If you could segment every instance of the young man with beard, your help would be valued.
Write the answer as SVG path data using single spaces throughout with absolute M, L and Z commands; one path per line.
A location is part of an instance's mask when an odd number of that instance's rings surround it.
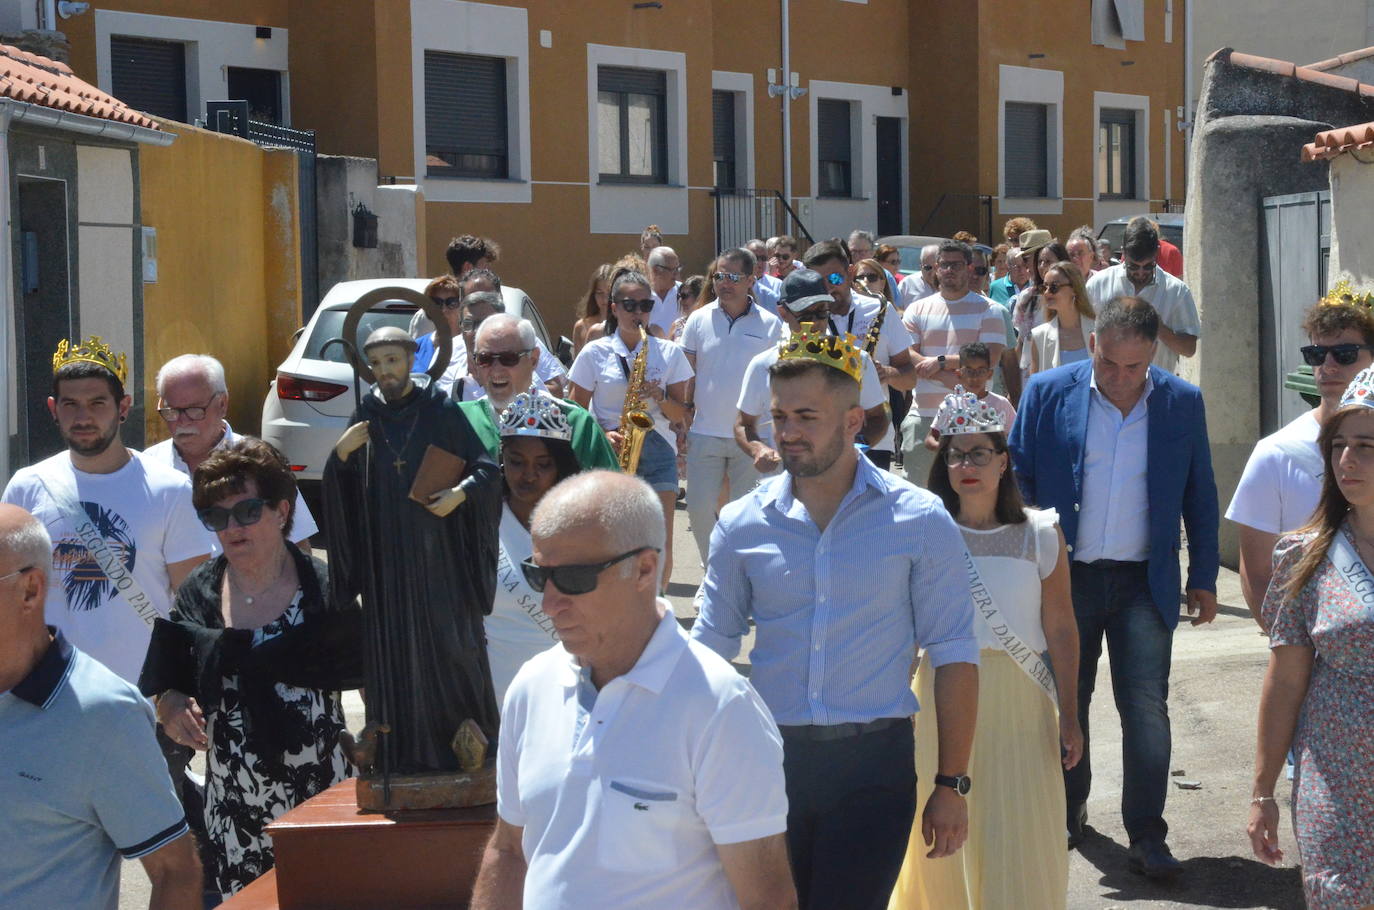
M 736 656 L 754 621 L 751 682 L 771 711 L 782 733 L 788 806 L 787 840 L 801 908 L 885 909 L 899 870 L 916 810 L 912 715 L 920 708 L 910 687 L 910 666 L 920 647 L 935 663 L 940 765 L 934 793 L 923 809 L 923 834 L 934 858 L 953 855 L 967 836 L 967 771 L 977 708 L 978 655 L 962 537 L 940 500 L 860 458 L 852 442 L 865 417 L 859 404 L 861 352 L 843 339 L 794 338 L 769 372 L 777 449 L 786 470 L 724 509 L 712 537 L 702 605 L 691 635 L 728 659 Z

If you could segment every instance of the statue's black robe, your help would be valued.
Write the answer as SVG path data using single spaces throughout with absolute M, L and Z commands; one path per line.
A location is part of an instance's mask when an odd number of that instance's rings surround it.
M 493 607 L 499 546 L 500 474 L 458 406 L 417 376 L 415 389 L 397 404 L 387 403 L 373 386 L 350 422 L 369 422 L 369 442 L 343 462 L 332 452 L 324 470 L 322 498 L 326 525 L 331 598 L 344 605 L 361 596 L 364 614 L 366 721 L 389 724 L 392 733 L 383 736 L 378 768 L 393 773 L 457 770 L 458 761 L 449 744 L 462 721 L 473 718 L 495 747 L 499 718 L 485 646 L 483 618 Z M 441 519 L 407 497 L 429 444 L 466 459 L 465 502 Z

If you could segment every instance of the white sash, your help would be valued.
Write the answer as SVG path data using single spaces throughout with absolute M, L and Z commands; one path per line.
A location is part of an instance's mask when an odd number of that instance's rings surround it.
M 990 591 L 982 580 L 974 559 L 966 550 L 965 557 L 970 592 L 976 612 L 987 625 L 993 636 L 1012 659 L 1045 693 L 1057 707 L 1057 691 L 1047 652 L 1039 653 L 1025 643 L 1023 638 L 1014 630 L 996 605 Z
M 1327 558 L 1337 571 L 1342 581 L 1366 609 L 1374 609 L 1374 577 L 1350 544 L 1343 530 L 1338 529 L 1327 552 Z
M 111 548 L 77 500 L 76 492 L 57 479 L 50 480 L 39 475 L 39 479 L 49 497 L 72 527 L 89 554 L 128 604 L 148 627 L 152 627 L 159 614 L 148 597 L 118 553 Z

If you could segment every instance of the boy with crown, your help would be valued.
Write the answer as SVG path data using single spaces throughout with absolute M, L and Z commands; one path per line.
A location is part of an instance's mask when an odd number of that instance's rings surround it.
M 146 461 L 118 439 L 132 403 L 125 390 L 128 360 L 92 335 L 83 345 L 61 341 L 54 356 L 52 394 L 46 403 L 68 449 L 15 473 L 0 499 L 25 508 L 43 522 L 53 539 L 54 576 L 47 592 L 46 617 L 73 644 L 136 686 L 155 618 L 168 616 L 177 585 L 210 553 L 211 541 L 193 511 L 189 478 L 172 469 Z
M 968 766 L 977 704 L 978 657 L 963 540 L 939 498 L 873 466 L 852 444 L 865 416 L 858 399 L 864 361 L 853 339 L 804 330 L 791 336 L 768 371 L 776 446 L 785 471 L 724 508 L 713 534 L 700 610 L 691 635 L 728 659 L 735 657 L 753 619 L 756 635 L 750 679 L 782 731 L 788 803 L 787 840 L 801 907 L 885 908 L 900 867 L 916 810 L 912 715 L 920 708 L 910 688 L 910 667 L 919 647 L 925 649 L 936 669 L 935 698 L 939 712 L 939 785 L 923 809 L 920 830 L 933 858 L 953 855 L 967 838 Z

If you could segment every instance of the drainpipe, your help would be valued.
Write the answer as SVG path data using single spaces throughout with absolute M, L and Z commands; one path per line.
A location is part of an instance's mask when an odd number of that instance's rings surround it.
M 781 0 L 781 39 L 782 69 L 780 81 L 785 90 L 782 96 L 782 145 L 783 167 L 783 194 L 789 206 L 792 204 L 792 154 L 791 145 L 792 135 L 790 109 L 791 97 L 788 91 L 791 87 L 790 52 L 790 0 Z
M 1185 0 L 1185 64 L 1184 83 L 1185 99 L 1183 123 L 1184 127 L 1185 172 L 1185 195 L 1188 190 L 1187 182 L 1188 170 L 1187 162 L 1191 159 L 1191 143 L 1197 112 L 1196 100 L 1194 96 L 1194 43 L 1193 10 L 1196 0 Z
M 13 231 L 9 163 L 9 133 L 12 110 L 8 105 L 0 106 L 0 226 L 5 234 L 0 245 L 0 375 L 11 377 L 17 376 L 17 364 L 11 360 L 11 327 L 14 323 L 15 309 L 13 290 L 16 279 L 11 260 Z M 0 394 L 0 475 L 7 484 L 10 474 L 11 396 L 17 393 L 18 383 L 9 382 Z
M 42 14 L 44 20 L 39 27 L 44 30 L 57 30 L 57 0 L 42 0 Z

